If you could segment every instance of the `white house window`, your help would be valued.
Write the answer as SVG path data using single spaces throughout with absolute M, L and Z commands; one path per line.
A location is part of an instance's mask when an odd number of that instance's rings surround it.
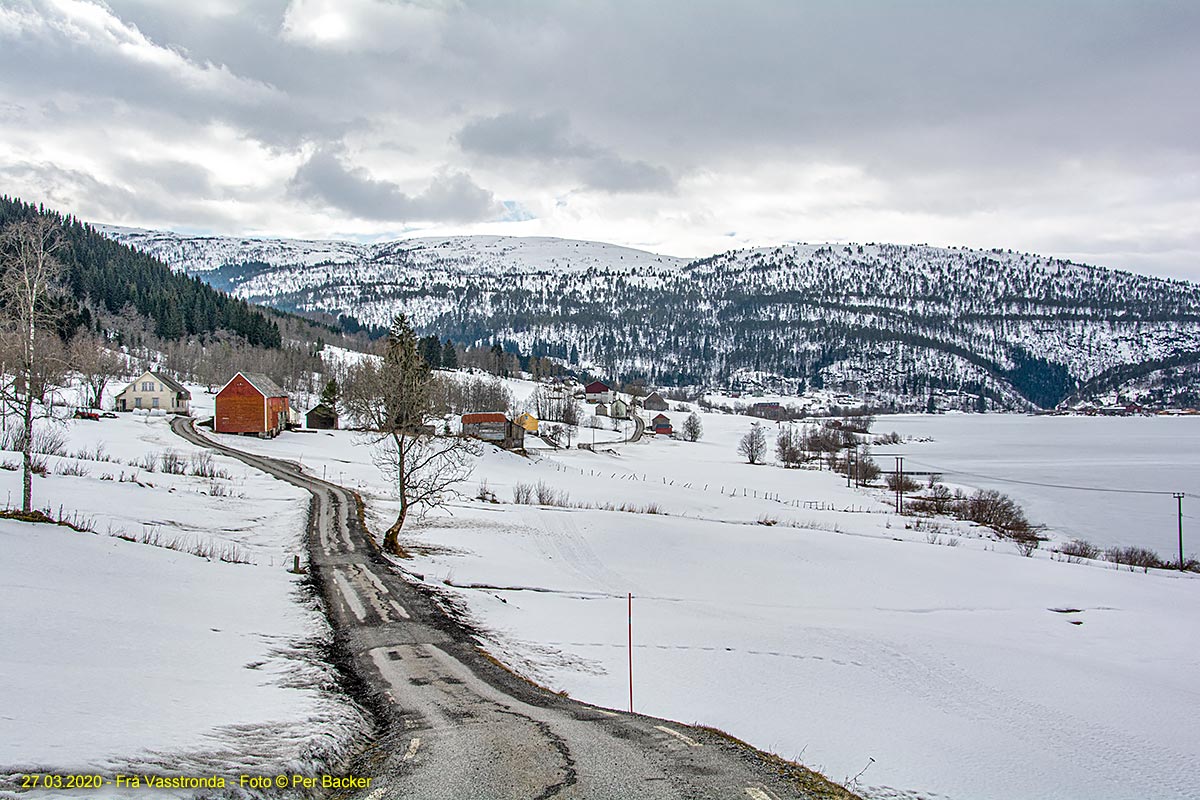
M 152 400 L 152 405 L 154 408 L 158 408 L 160 404 L 160 398 L 158 397 L 153 397 Z
M 141 408 L 142 406 L 142 398 L 140 397 L 135 397 L 135 407 L 137 408 Z
M 142 391 L 147 392 L 153 392 L 155 385 L 153 381 L 143 381 L 142 384 Z

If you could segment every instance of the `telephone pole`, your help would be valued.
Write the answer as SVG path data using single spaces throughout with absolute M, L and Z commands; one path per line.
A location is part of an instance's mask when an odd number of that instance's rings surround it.
M 1185 496 L 1185 493 L 1179 492 L 1174 492 L 1173 496 L 1177 501 L 1178 540 L 1179 548 L 1179 568 L 1182 573 L 1185 565 L 1184 558 L 1183 540 L 1182 517 L 1182 500 Z
M 903 488 L 904 484 L 903 465 L 903 456 L 896 456 L 896 512 L 898 515 L 902 514 L 903 504 Z

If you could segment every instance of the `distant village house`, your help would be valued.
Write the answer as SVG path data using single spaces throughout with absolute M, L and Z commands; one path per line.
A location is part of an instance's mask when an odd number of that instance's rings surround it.
M 629 419 L 629 405 L 623 400 L 617 397 L 610 405 L 608 409 L 609 416 L 616 419 Z
M 483 440 L 507 450 L 523 449 L 525 428 L 510 420 L 502 412 L 482 412 L 461 415 L 463 435 Z
M 643 407 L 648 411 L 665 411 L 669 407 L 667 402 L 656 390 L 646 397 L 642 402 Z
M 136 409 L 153 410 L 161 410 L 167 413 L 188 415 L 190 411 L 191 393 L 181 384 L 168 376 L 152 371 L 146 371 L 117 395 L 115 407 L 117 411 L 132 411 Z
M 653 432 L 657 435 L 671 435 L 673 431 L 670 419 L 664 414 L 660 413 L 653 418 L 652 423 Z
M 783 408 L 779 402 L 758 402 L 753 404 L 749 410 L 749 415 L 761 418 L 777 421 L 784 419 L 786 415 Z
M 326 404 L 320 403 L 307 412 L 305 421 L 307 428 L 318 430 L 333 430 L 339 428 L 339 419 L 337 411 Z
M 600 402 L 609 403 L 614 399 L 614 393 L 609 386 L 600 381 L 594 381 L 586 385 L 585 390 L 585 400 L 590 403 L 596 403 Z

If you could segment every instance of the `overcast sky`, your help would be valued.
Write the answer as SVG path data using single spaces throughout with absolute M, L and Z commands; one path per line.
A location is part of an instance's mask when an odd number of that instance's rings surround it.
M 877 241 L 1010 247 L 1154 274 L 1200 278 L 1200 2 L 934 2 L 576 1 L 440 0 L 0 0 L 0 192 L 50 204 L 93 221 L 194 232 L 364 239 L 457 232 L 598 239 L 683 256 L 792 241 Z

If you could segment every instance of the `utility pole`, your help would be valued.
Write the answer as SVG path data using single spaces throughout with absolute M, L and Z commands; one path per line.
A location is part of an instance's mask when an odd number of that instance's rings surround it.
M 1185 563 L 1184 560 L 1183 537 L 1182 520 L 1182 500 L 1185 496 L 1185 493 L 1177 492 L 1172 495 L 1177 501 L 1178 538 L 1179 550 L 1179 569 L 1183 573 Z
M 628 648 L 629 670 L 629 707 L 630 713 L 633 713 L 634 706 L 633 693 L 633 661 L 632 638 L 632 594 L 628 592 Z
M 903 456 L 896 456 L 896 469 L 895 473 L 897 478 L 896 489 L 896 512 L 898 515 L 902 514 L 903 506 L 903 487 L 904 483 L 903 464 Z

